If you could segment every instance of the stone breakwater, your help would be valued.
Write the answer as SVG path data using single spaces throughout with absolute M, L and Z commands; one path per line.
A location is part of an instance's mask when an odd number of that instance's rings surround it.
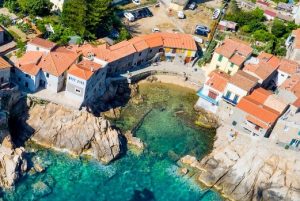
M 97 117 L 85 111 L 79 111 L 68 109 L 52 103 L 42 105 L 37 104 L 30 107 L 27 117 L 22 120 L 22 129 L 26 136 L 30 136 L 30 139 L 41 145 L 59 150 L 68 152 L 75 155 L 88 155 L 104 163 L 108 163 L 118 157 L 122 151 L 123 146 L 122 141 L 123 136 L 120 131 L 112 127 L 109 121 L 102 117 Z
M 229 137 L 228 133 L 229 129 L 225 127 L 220 127 L 217 131 L 217 136 L 212 153 L 205 157 L 200 162 L 194 157 L 190 156 L 186 156 L 181 159 L 182 163 L 193 169 L 197 172 L 197 179 L 208 187 L 215 188 L 224 194 L 224 196 L 232 200 L 237 200 L 246 201 L 250 200 L 297 201 L 300 199 L 300 158 L 298 153 L 290 150 L 285 150 L 275 145 L 270 144 L 267 139 L 254 138 L 242 134 L 238 135 L 234 138 Z

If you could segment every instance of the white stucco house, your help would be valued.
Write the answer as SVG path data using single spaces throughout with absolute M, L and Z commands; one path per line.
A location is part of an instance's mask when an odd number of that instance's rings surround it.
M 293 75 L 293 74 L 300 73 L 300 65 L 295 61 L 284 59 L 282 59 L 280 63 L 280 65 L 278 69 L 277 70 L 278 72 L 276 81 L 277 85 L 278 86 L 282 85 L 285 81 Z
M 12 68 L 11 64 L 10 64 L 4 59 L 2 58 L 4 57 L 0 57 L 0 87 L 3 84 L 8 83 L 10 82 L 11 66 Z
M 196 104 L 196 107 L 202 108 L 213 113 L 216 113 L 219 105 L 219 102 L 222 98 L 224 90 L 226 87 L 229 79 L 229 75 L 221 71 L 215 71 L 211 72 L 204 85 L 196 94 L 200 97 L 199 98 Z
M 245 96 L 250 94 L 258 85 L 258 78 L 255 77 L 241 70 L 238 71 L 238 72 L 231 77 L 230 78 L 226 87 L 224 91 L 224 94 L 223 99 L 227 102 L 233 105 L 235 105 Z
M 57 47 L 56 44 L 39 38 L 39 39 L 36 38 L 28 43 L 26 53 L 15 63 L 16 69 L 14 79 L 20 86 L 29 91 L 34 92 L 41 88 L 45 88 L 56 92 L 61 91 L 64 87 L 67 74 L 67 70 L 72 66 L 70 65 L 77 63 L 79 55 L 62 47 Z

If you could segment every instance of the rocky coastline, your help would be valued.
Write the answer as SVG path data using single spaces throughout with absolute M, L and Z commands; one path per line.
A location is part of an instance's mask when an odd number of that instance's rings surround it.
M 183 167 L 187 167 L 195 172 L 195 179 L 209 188 L 214 188 L 223 194 L 225 198 L 232 200 L 255 201 L 262 200 L 279 201 L 284 200 L 289 201 L 297 201 L 300 197 L 300 184 L 299 180 L 300 176 L 300 159 L 296 152 L 289 150 L 282 151 L 282 148 L 276 146 L 271 144 L 265 139 L 255 139 L 245 135 L 238 135 L 232 138 L 228 135 L 229 129 L 222 125 L 217 131 L 216 139 L 213 151 L 199 162 L 195 157 L 189 156 L 183 157 L 180 161 Z

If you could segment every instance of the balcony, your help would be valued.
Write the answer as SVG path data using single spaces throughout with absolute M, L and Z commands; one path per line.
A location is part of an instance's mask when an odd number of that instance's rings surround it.
M 257 131 L 256 127 L 255 129 L 256 125 L 249 122 L 245 120 L 241 125 L 241 127 L 242 127 L 250 134 L 254 136 L 264 136 L 266 132 L 264 129 L 259 128 Z
M 215 105 L 218 105 L 218 101 L 210 97 L 205 95 L 202 93 L 202 89 L 200 89 L 197 93 L 198 96 L 207 101 Z
M 221 97 L 224 99 L 225 103 L 226 102 L 233 105 L 234 107 L 237 103 L 237 102 L 228 98 L 224 96 Z

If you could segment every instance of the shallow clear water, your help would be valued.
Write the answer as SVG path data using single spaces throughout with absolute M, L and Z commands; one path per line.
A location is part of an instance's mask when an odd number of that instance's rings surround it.
M 140 154 L 129 150 L 126 155 L 107 166 L 102 165 L 96 161 L 76 158 L 72 158 L 66 154 L 56 152 L 49 150 L 39 149 L 32 158 L 42 161 L 43 165 L 47 167 L 45 172 L 25 176 L 18 184 L 15 190 L 3 193 L 4 200 L 40 200 L 47 201 L 68 200 L 81 201 L 85 200 L 110 201 L 148 201 L 152 200 L 163 201 L 192 201 L 197 200 L 214 201 L 222 200 L 215 191 L 201 191 L 200 187 L 193 180 L 179 175 L 176 161 L 185 154 L 195 155 L 202 158 L 211 148 L 214 136 L 212 132 L 198 128 L 193 125 L 194 114 L 192 107 L 197 98 L 192 91 L 170 85 L 154 84 L 142 84 L 140 89 L 145 101 L 138 106 L 129 103 L 123 111 L 120 119 L 114 123 L 124 131 L 130 129 L 148 112 L 141 125 L 136 132 L 137 137 L 147 144 L 147 148 Z

